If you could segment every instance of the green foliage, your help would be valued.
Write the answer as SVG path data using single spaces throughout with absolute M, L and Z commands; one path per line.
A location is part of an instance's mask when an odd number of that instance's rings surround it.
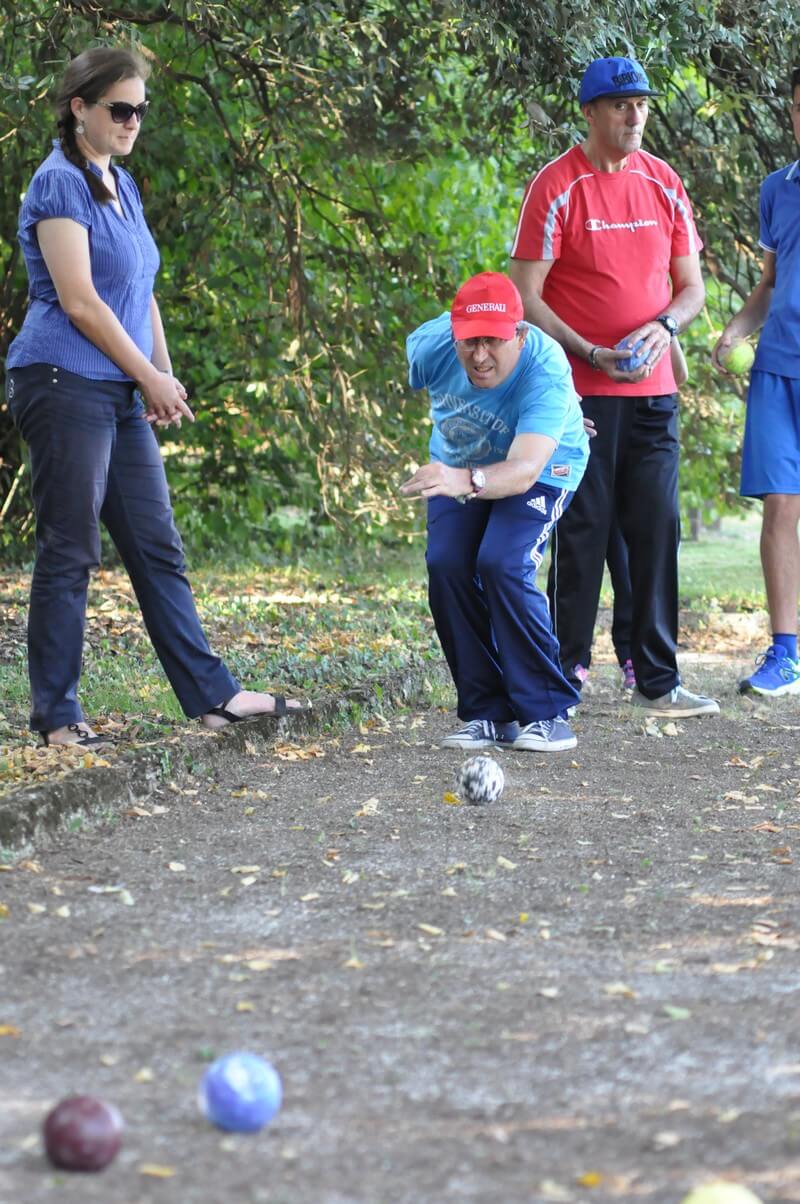
M 663 91 L 648 127 L 649 145 L 683 174 L 699 216 L 710 288 L 707 326 L 690 340 L 691 383 L 684 393 L 685 490 L 691 505 L 716 513 L 734 506 L 739 393 L 707 371 L 708 330 L 718 328 L 758 276 L 757 201 L 760 178 L 794 153 L 785 116 L 785 81 L 800 40 L 800 11 L 738 0 L 632 0 L 588 6 L 578 2 L 411 0 L 401 11 L 384 0 L 334 0 L 266 5 L 240 0 L 223 5 L 186 0 L 154 6 L 134 0 L 111 9 L 94 4 L 0 1 L 0 353 L 18 328 L 25 309 L 25 279 L 14 234 L 19 200 L 54 131 L 46 94 L 69 57 L 98 40 L 133 43 L 152 61 L 152 110 L 131 162 L 163 259 L 158 291 L 177 374 L 186 382 L 199 419 L 164 447 L 180 524 L 192 546 L 262 554 L 357 534 L 386 542 L 418 529 L 420 509 L 396 498 L 407 461 L 424 457 L 428 431 L 426 399 L 406 388 L 403 343 L 408 330 L 446 306 L 459 283 L 476 269 L 504 267 L 523 183 L 536 167 L 571 144 L 583 125 L 574 103 L 581 68 L 595 55 L 629 51 L 642 59 Z M 0 407 L 0 548 L 24 550 L 32 536 L 20 441 Z

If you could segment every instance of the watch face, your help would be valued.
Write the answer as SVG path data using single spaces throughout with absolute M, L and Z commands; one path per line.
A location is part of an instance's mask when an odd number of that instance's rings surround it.
M 476 490 L 484 489 L 486 482 L 485 474 L 479 469 L 473 469 L 471 473 L 471 478 L 473 486 Z
M 667 329 L 671 336 L 674 336 L 678 330 L 678 323 L 671 315 L 664 315 L 657 320 Z

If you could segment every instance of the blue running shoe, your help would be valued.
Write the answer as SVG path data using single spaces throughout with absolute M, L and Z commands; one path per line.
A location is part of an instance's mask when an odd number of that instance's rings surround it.
M 777 696 L 800 693 L 800 660 L 792 660 L 780 646 L 772 645 L 756 661 L 758 668 L 751 676 L 742 680 L 739 684 L 739 693 L 755 693 L 765 696 Z

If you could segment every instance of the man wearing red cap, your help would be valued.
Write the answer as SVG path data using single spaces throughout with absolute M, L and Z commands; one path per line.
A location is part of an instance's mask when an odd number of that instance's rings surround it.
M 611 519 L 616 511 L 629 552 L 633 602 L 631 654 L 637 686 L 632 700 L 651 715 L 679 717 L 719 713 L 716 701 L 684 689 L 677 669 L 679 508 L 677 394 L 670 352 L 672 339 L 698 314 L 705 297 L 699 262 L 700 241 L 682 181 L 665 162 L 640 149 L 652 90 L 642 66 L 627 58 L 603 58 L 591 63 L 582 79 L 579 101 L 589 128 L 587 139 L 543 167 L 526 188 L 511 254 L 510 274 L 523 295 L 526 317 L 557 340 L 566 351 L 585 414 L 598 428 L 586 476 L 555 541 L 550 583 L 551 605 L 567 676 L 578 685 L 588 667 Z
M 428 504 L 426 559 L 429 577 L 429 600 L 436 629 L 457 689 L 458 714 L 464 726 L 444 739 L 443 746 L 470 749 L 510 746 L 518 750 L 563 751 L 577 744 L 565 715 L 579 696 L 562 672 L 546 599 L 534 581 L 551 531 L 569 503 L 585 469 L 589 446 L 566 357 L 554 339 L 524 323 L 521 295 L 507 276 L 487 271 L 468 280 L 457 293 L 451 309 L 412 332 L 407 341 L 411 387 L 428 389 L 431 401 L 430 462 L 419 468 L 401 487 L 402 494 L 425 497 Z

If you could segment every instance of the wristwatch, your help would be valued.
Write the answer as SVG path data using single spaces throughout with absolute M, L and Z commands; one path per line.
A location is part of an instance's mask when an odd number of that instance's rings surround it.
M 657 317 L 656 320 L 658 322 L 666 329 L 670 336 L 670 339 L 674 339 L 677 334 L 679 329 L 677 321 L 670 314 L 664 314 Z
M 470 469 L 470 477 L 472 485 L 472 492 L 466 495 L 467 500 L 471 500 L 479 496 L 486 485 L 486 477 L 484 472 L 477 468 Z

